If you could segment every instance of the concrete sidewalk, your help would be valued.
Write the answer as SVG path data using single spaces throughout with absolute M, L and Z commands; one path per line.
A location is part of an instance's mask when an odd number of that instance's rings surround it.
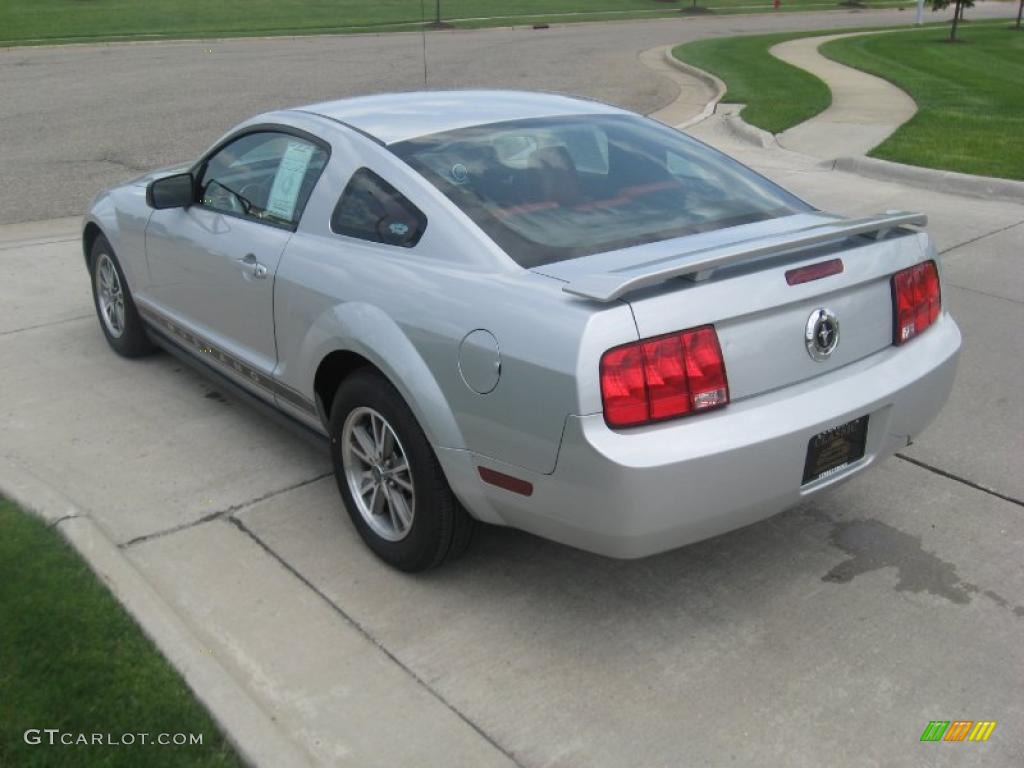
M 824 81 L 832 93 L 832 104 L 823 112 L 779 134 L 776 139 L 782 147 L 823 159 L 832 159 L 854 155 L 865 155 L 916 113 L 916 104 L 907 93 L 884 80 L 825 58 L 818 50 L 823 43 L 852 35 L 842 34 L 791 40 L 774 46 L 768 51 L 774 56 L 792 65 L 807 71 Z

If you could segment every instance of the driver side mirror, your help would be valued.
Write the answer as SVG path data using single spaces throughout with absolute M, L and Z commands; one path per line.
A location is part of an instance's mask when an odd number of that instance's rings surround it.
M 155 209 L 164 209 L 186 207 L 195 202 L 194 178 L 190 172 L 186 172 L 154 180 L 148 186 L 146 192 L 147 205 Z

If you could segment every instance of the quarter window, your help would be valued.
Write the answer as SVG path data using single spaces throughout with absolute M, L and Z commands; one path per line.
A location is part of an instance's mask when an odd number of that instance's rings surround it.
M 335 233 L 372 242 L 410 248 L 416 245 L 425 230 L 427 222 L 425 215 L 389 183 L 366 167 L 355 172 L 342 194 L 332 216 L 331 227 Z
M 293 228 L 299 220 L 303 209 L 326 163 L 328 155 L 325 150 L 313 143 L 292 135 L 274 132 L 257 132 L 244 135 L 221 149 L 207 161 L 200 182 L 200 204 L 212 210 L 277 226 Z

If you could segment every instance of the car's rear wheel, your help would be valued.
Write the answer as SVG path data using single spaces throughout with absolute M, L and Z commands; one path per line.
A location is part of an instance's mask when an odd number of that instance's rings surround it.
M 114 251 L 105 237 L 99 234 L 93 243 L 90 254 L 90 262 L 94 301 L 101 328 L 108 343 L 120 355 L 131 358 L 145 355 L 154 351 L 155 347 L 147 336 Z
M 339 490 L 352 522 L 369 548 L 388 564 L 405 571 L 414 572 L 434 567 L 461 554 L 468 544 L 473 521 L 452 493 L 430 444 L 401 395 L 382 375 L 365 368 L 343 380 L 334 399 L 329 425 L 332 458 Z

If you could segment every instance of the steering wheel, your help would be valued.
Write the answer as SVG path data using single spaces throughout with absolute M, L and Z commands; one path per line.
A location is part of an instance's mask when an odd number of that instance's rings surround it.
M 242 197 L 243 197 L 255 206 L 262 207 L 257 205 L 257 201 L 262 203 L 269 198 L 269 191 L 268 187 L 269 181 L 260 182 L 254 181 L 243 185 L 239 191 Z
M 207 184 L 203 195 L 205 203 L 212 208 L 216 210 L 239 214 L 244 214 L 244 207 L 236 195 L 214 179 Z

